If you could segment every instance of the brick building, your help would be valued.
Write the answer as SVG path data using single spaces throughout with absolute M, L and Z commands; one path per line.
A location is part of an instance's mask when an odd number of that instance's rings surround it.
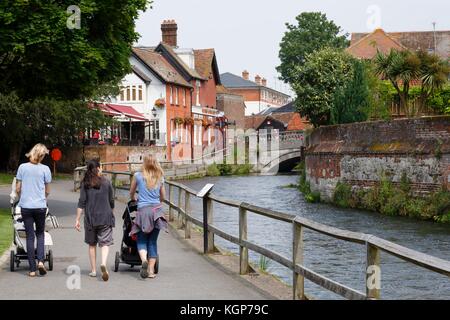
M 161 25 L 162 37 L 162 41 L 154 50 L 161 54 L 171 65 L 192 87 L 191 95 L 192 99 L 191 106 L 192 114 L 194 122 L 192 126 L 192 130 L 190 134 L 194 157 L 199 157 L 204 149 L 207 147 L 219 149 L 223 146 L 223 141 L 220 133 L 218 129 L 223 130 L 223 128 L 218 128 L 219 119 L 223 118 L 224 114 L 216 109 L 216 86 L 221 84 L 216 56 L 214 49 L 203 49 L 181 48 L 178 46 L 177 23 L 173 20 L 165 20 Z
M 223 112 L 229 123 L 228 127 L 236 129 L 245 129 L 245 108 L 244 97 L 240 95 L 231 92 L 221 85 L 217 87 L 217 109 Z
M 351 43 L 347 51 L 354 56 L 359 58 L 370 59 L 374 57 L 379 49 L 382 53 L 387 53 L 392 49 L 403 50 L 408 49 L 412 51 L 424 50 L 431 53 L 435 53 L 444 60 L 450 58 L 450 31 L 444 31 L 404 32 L 386 32 L 381 29 L 377 29 L 371 33 L 353 33 L 351 36 Z
M 267 80 L 257 75 L 255 77 L 255 81 L 249 80 L 249 71 L 244 71 L 241 77 L 228 72 L 220 75 L 221 81 L 224 87 L 232 93 L 243 96 L 246 109 L 245 110 L 245 116 L 259 114 L 269 108 L 278 108 L 288 103 L 290 99 L 290 96 L 267 86 Z

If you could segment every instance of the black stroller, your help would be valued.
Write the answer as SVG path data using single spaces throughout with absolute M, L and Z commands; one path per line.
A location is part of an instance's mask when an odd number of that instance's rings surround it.
M 122 217 L 123 221 L 123 235 L 120 252 L 116 252 L 115 259 L 114 272 L 117 272 L 119 269 L 119 264 L 122 263 L 127 264 L 133 267 L 136 265 L 141 265 L 142 263 L 137 249 L 137 245 L 136 241 L 132 239 L 129 235 L 132 227 L 132 223 L 135 217 L 137 210 L 137 202 L 133 201 L 129 201 Z M 159 256 L 156 261 L 155 268 L 155 273 L 158 273 L 159 267 Z

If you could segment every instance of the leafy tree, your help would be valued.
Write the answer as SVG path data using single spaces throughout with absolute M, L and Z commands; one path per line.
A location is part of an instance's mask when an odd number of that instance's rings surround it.
M 423 51 L 416 52 L 416 54 L 421 62 L 420 71 L 421 88 L 420 93 L 420 104 L 422 108 L 425 107 L 430 97 L 435 93 L 443 88 L 446 83 L 447 83 L 450 71 L 449 63 L 441 59 L 436 55 Z
M 337 50 L 332 48 L 326 48 L 306 56 L 306 63 L 302 66 L 295 67 L 295 76 L 297 80 L 293 87 L 297 96 L 296 103 L 297 109 L 302 116 L 306 116 L 315 127 L 330 124 L 330 117 L 331 111 L 334 105 L 335 93 L 338 89 L 344 87 L 348 79 L 353 79 L 353 63 L 354 59 L 347 53 L 341 50 Z
M 297 25 L 286 23 L 287 30 L 284 35 L 280 44 L 279 56 L 281 63 L 276 69 L 281 75 L 281 79 L 292 85 L 298 80 L 294 71 L 296 67 L 301 66 L 306 62 L 307 55 L 312 53 L 325 47 L 340 49 L 346 48 L 350 42 L 346 39 L 347 34 L 340 36 L 341 28 L 332 21 L 328 20 L 325 14 L 318 12 L 304 12 L 296 17 Z
M 36 141 L 44 141 L 50 144 L 66 144 L 85 126 L 98 127 L 106 121 L 101 113 L 87 107 L 87 102 L 109 93 L 117 92 L 119 81 L 132 70 L 129 61 L 132 44 L 139 38 L 135 30 L 135 22 L 140 11 L 145 11 L 151 2 L 146 0 L 126 0 L 122 1 L 108 0 L 82 0 L 77 3 L 81 12 L 81 21 L 80 28 L 71 29 L 66 25 L 71 13 L 66 9 L 75 3 L 70 0 L 50 0 L 46 1 L 32 0 L 23 1 L 11 0 L 1 0 L 0 8 L 0 127 L 3 149 L 9 149 L 9 168 L 13 169 L 17 164 L 22 148 Z
M 134 28 L 140 10 L 146 10 L 147 0 L 128 0 L 124 1 L 106 0 L 82 0 L 77 4 L 81 11 L 81 29 L 69 29 L 66 24 L 71 14 L 67 12 L 67 8 L 75 3 L 71 0 L 50 0 L 46 1 L 34 0 L 25 1 L 9 0 L 1 0 L 0 5 L 0 73 L 0 92 L 15 92 L 23 99 L 46 96 L 67 99 L 74 99 L 90 97 L 96 88 L 105 83 L 112 82 L 118 83 L 122 77 L 131 71 L 128 59 L 131 52 L 131 46 L 139 38 Z
M 88 108 L 87 103 L 80 100 L 64 101 L 51 98 L 37 98 L 33 100 L 23 101 L 14 93 L 6 95 L 0 93 L 0 135 L 2 138 L 1 144 L 10 151 L 10 156 L 8 160 L 8 167 L 11 171 L 15 169 L 20 159 L 20 153 L 23 148 L 27 148 L 34 143 L 41 142 L 47 145 L 70 146 L 76 143 L 76 138 L 87 128 L 91 128 L 95 129 L 104 127 L 112 123 L 112 120 L 104 115 L 101 111 L 94 107 Z
M 331 110 L 331 123 L 336 124 L 359 122 L 367 120 L 370 104 L 370 99 L 369 84 L 366 69 L 363 61 L 353 60 L 353 78 L 345 84 L 345 85 L 337 90 L 334 96 L 333 107 Z

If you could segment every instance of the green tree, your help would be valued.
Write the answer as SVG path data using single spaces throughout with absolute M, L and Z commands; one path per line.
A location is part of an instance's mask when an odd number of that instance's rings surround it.
M 409 91 L 413 80 L 419 79 L 420 74 L 421 62 L 418 56 L 409 51 L 399 51 L 392 49 L 389 54 L 384 54 L 379 51 L 374 59 L 375 69 L 375 73 L 383 78 L 391 82 L 398 94 L 400 101 L 400 107 L 410 113 L 409 106 Z
M 79 100 L 65 101 L 52 98 L 37 98 L 32 100 L 24 101 L 14 93 L 6 95 L 0 93 L 0 130 L 1 144 L 4 150 L 9 150 L 8 168 L 11 172 L 16 168 L 20 158 L 20 153 L 23 148 L 35 143 L 40 142 L 50 146 L 56 145 L 61 146 L 70 146 L 77 143 L 77 138 L 81 132 L 88 128 L 96 129 L 104 127 L 112 123 L 112 120 L 104 115 L 101 111 L 94 107 L 89 108 L 86 102 Z
M 312 53 L 325 47 L 330 47 L 340 49 L 346 48 L 350 42 L 346 39 L 347 34 L 340 36 L 341 28 L 332 21 L 328 20 L 325 14 L 318 12 L 304 12 L 296 17 L 297 25 L 286 23 L 287 30 L 284 35 L 280 44 L 279 56 L 281 63 L 276 69 L 281 75 L 281 79 L 292 85 L 297 82 L 296 74 L 294 71 L 296 67 L 301 66 L 306 62 L 307 55 Z
M 0 5 L 0 73 L 0 92 L 6 93 L 14 91 L 23 99 L 46 96 L 67 99 L 76 99 L 90 97 L 96 89 L 104 83 L 113 82 L 118 83 L 122 77 L 131 70 L 128 59 L 131 53 L 131 46 L 139 38 L 134 28 L 140 10 L 146 10 L 147 0 L 128 0 L 124 1 L 106 0 L 82 0 L 77 4 L 81 11 L 80 29 L 71 29 L 66 25 L 71 13 L 67 13 L 67 8 L 75 3 L 71 0 L 51 0 L 47 1 L 33 0 L 24 1 L 10 0 L 1 0 Z
M 419 101 L 422 108 L 426 106 L 430 97 L 436 92 L 441 90 L 448 81 L 450 70 L 448 61 L 444 61 L 434 54 L 430 54 L 424 51 L 420 51 L 416 53 L 421 63 L 420 68 L 420 75 L 421 85 Z
M 342 87 L 337 89 L 334 96 L 333 106 L 331 110 L 331 124 L 337 124 L 359 122 L 367 120 L 370 106 L 370 99 L 369 82 L 365 65 L 365 63 L 354 59 L 353 64 L 353 77 Z
M 132 44 L 139 38 L 135 30 L 135 22 L 140 11 L 145 11 L 151 2 L 146 0 L 126 0 L 122 1 L 108 0 L 82 0 L 77 3 L 81 13 L 80 28 L 68 28 L 67 23 L 72 13 L 66 10 L 75 3 L 70 0 L 50 0 L 46 1 L 32 0 L 1 0 L 0 5 L 0 74 L 1 116 L 0 127 L 3 149 L 9 149 L 9 168 L 13 169 L 17 164 L 22 149 L 35 141 L 44 141 L 50 144 L 63 144 L 73 140 L 73 135 L 77 135 L 84 125 L 98 129 L 106 120 L 101 113 L 87 107 L 88 101 L 117 91 L 120 80 L 132 70 L 129 61 Z
M 293 86 L 297 96 L 296 103 L 297 109 L 302 116 L 306 116 L 315 127 L 330 124 L 330 117 L 331 111 L 334 105 L 334 96 L 336 91 L 340 88 L 344 87 L 348 79 L 353 79 L 353 63 L 354 59 L 346 52 L 332 48 L 325 48 L 321 50 L 313 53 L 306 56 L 306 63 L 302 66 L 295 67 L 295 76 L 298 80 Z

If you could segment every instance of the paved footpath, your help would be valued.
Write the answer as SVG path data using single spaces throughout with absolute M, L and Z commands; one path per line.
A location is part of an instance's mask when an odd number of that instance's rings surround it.
M 74 183 L 67 181 L 57 181 L 52 184 L 52 190 L 49 200 L 49 207 L 51 211 L 57 217 L 62 228 L 49 231 L 53 237 L 54 269 L 44 277 L 28 278 L 28 262 L 24 260 L 15 272 L 9 272 L 9 259 L 0 268 L 0 299 L 163 299 L 173 300 L 194 299 L 233 299 L 242 300 L 253 299 L 257 300 L 270 298 L 247 283 L 237 275 L 226 272 L 194 250 L 175 235 L 173 231 L 166 233 L 161 233 L 159 240 L 160 268 L 157 278 L 144 280 L 139 277 L 139 266 L 130 269 L 128 265 L 121 264 L 118 273 L 112 271 L 114 260 L 115 252 L 119 250 L 122 237 L 122 221 L 121 217 L 125 207 L 122 203 L 116 201 L 116 227 L 114 231 L 115 245 L 111 247 L 108 262 L 108 266 L 110 273 L 110 279 L 107 283 L 101 280 L 99 269 L 97 278 L 89 278 L 88 246 L 84 243 L 84 232 L 77 232 L 73 227 L 75 218 L 78 195 L 70 190 Z M 81 269 L 81 290 L 69 290 L 66 284 L 70 275 L 66 274 L 67 268 L 72 265 L 78 265 Z M 10 187 L 0 187 L 0 207 L 9 209 L 9 197 Z M 100 254 L 98 250 L 97 264 L 99 265 Z

